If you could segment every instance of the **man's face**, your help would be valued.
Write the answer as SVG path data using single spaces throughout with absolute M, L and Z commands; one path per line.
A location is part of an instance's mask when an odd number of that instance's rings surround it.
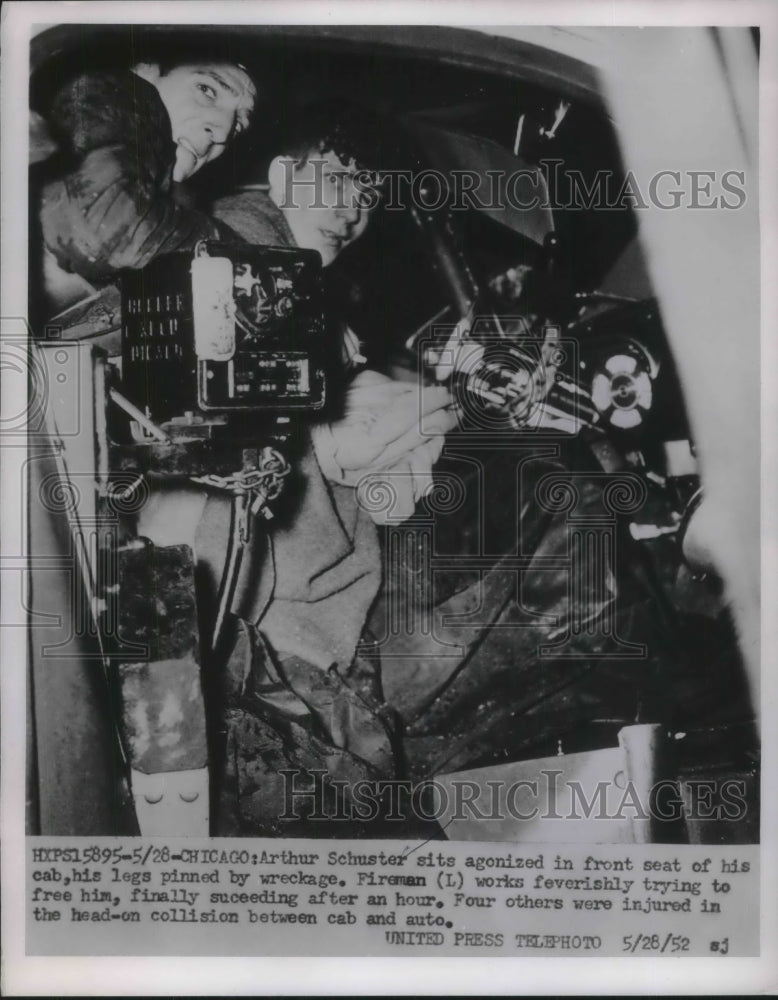
M 202 63 L 179 66 L 162 75 L 155 66 L 141 74 L 157 88 L 171 120 L 173 138 L 177 146 L 177 154 L 173 177 L 174 181 L 183 181 L 198 171 L 202 166 L 220 156 L 229 140 L 249 126 L 256 95 L 254 84 L 242 69 L 227 63 Z
M 297 244 L 301 248 L 316 250 L 320 253 L 324 266 L 330 265 L 344 249 L 360 237 L 367 227 L 372 206 L 376 200 L 362 182 L 363 175 L 352 161 L 345 165 L 333 151 L 311 152 L 305 165 L 300 166 L 288 158 L 277 158 L 270 169 L 270 196 L 283 212 Z

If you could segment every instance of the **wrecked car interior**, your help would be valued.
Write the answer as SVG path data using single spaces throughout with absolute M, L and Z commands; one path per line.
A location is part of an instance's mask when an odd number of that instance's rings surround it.
M 258 84 L 253 126 L 175 195 L 205 213 L 225 194 L 263 191 L 278 135 L 310 101 L 357 102 L 379 118 L 385 159 L 381 201 L 364 236 L 320 272 L 321 288 L 311 292 L 304 264 L 217 247 L 159 259 L 143 269 L 52 296 L 35 238 L 35 197 L 62 164 L 56 144 L 31 147 L 30 321 L 41 381 L 52 393 L 31 448 L 30 533 L 32 553 L 45 558 L 31 570 L 28 830 L 48 834 L 128 834 L 188 827 L 223 835 L 519 839 L 516 829 L 434 812 L 399 823 L 384 806 L 368 821 L 321 817 L 301 793 L 302 815 L 284 820 L 289 791 L 279 774 L 324 771 L 335 780 L 333 803 L 349 782 L 399 780 L 415 786 L 464 774 L 482 788 L 497 776 L 518 775 L 628 743 L 633 729 L 662 742 L 653 776 L 668 777 L 680 803 L 696 779 L 707 780 L 714 803 L 737 781 L 743 808 L 737 823 L 677 812 L 647 839 L 678 843 L 753 843 L 759 836 L 759 741 L 755 702 L 724 581 L 694 535 L 705 492 L 686 384 L 641 230 L 641 191 L 596 69 L 564 51 L 473 30 L 429 28 L 234 26 L 59 26 L 40 31 L 31 49 L 30 108 L 40 122 L 67 73 L 114 69 L 180 51 L 223 51 Z M 235 628 L 222 581 L 207 580 L 185 544 L 145 546 L 139 511 L 155 490 L 186 478 L 215 491 L 254 454 L 256 478 L 239 482 L 238 501 L 255 505 L 248 543 L 259 551 L 294 515 L 306 426 L 341 406 L 342 377 L 319 358 L 321 325 L 288 334 L 285 316 L 321 295 L 320 312 L 353 330 L 367 369 L 407 384 L 435 384 L 434 370 L 461 324 L 478 351 L 448 382 L 459 417 L 410 516 L 392 516 L 392 496 L 363 493 L 376 507 L 380 586 L 361 630 L 355 658 L 338 672 L 268 657 L 261 684 L 246 665 L 261 639 Z M 250 412 L 236 412 L 215 360 L 190 399 L 184 368 L 145 347 L 150 322 L 183 330 L 199 306 L 148 305 L 191 293 L 190 272 L 219 260 L 268 269 L 279 330 L 274 357 L 310 358 L 312 377 L 286 359 L 245 393 L 265 393 Z M 195 817 L 158 828 L 152 812 L 173 772 L 207 774 Z M 234 327 L 251 345 L 270 321 L 257 310 Z M 543 398 L 533 398 L 529 358 L 548 373 Z M 505 404 L 529 384 L 528 400 Z

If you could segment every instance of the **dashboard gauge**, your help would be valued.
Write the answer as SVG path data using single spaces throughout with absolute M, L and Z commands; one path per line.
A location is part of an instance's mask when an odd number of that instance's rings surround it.
M 628 430 L 639 427 L 652 407 L 654 394 L 652 382 L 658 367 L 644 349 L 635 343 L 628 343 L 624 350 L 605 357 L 595 368 L 591 386 L 592 401 L 603 419 L 613 427 Z

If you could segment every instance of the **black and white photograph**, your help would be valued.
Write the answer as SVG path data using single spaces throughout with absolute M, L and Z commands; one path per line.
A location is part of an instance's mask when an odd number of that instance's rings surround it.
M 518 24 L 502 6 L 491 23 L 460 23 L 441 5 L 406 23 L 345 23 L 312 14 L 309 23 L 248 3 L 211 24 L 203 4 L 152 15 L 152 5 L 112 4 L 109 18 L 46 3 L 23 31 L 6 17 L 4 47 L 25 45 L 28 68 L 15 160 L 25 151 L 26 194 L 4 170 L 4 206 L 24 216 L 24 245 L 3 248 L 4 631 L 25 660 L 23 740 L 3 763 L 23 774 L 28 867 L 27 932 L 78 934 L 106 908 L 111 894 L 78 885 L 82 861 L 123 885 L 113 918 L 144 923 L 138 952 L 97 948 L 95 954 L 182 954 L 169 922 L 319 923 L 319 934 L 355 934 L 311 952 L 289 943 L 282 954 L 381 954 L 368 932 L 395 954 L 528 955 L 758 955 L 762 745 L 762 448 L 771 446 L 761 396 L 769 371 L 762 353 L 764 241 L 775 242 L 759 203 L 774 177 L 759 179 L 766 7 L 712 4 L 710 23 Z M 619 941 L 597 937 L 599 921 L 551 911 L 606 908 Z M 146 843 L 172 847 L 142 879 Z

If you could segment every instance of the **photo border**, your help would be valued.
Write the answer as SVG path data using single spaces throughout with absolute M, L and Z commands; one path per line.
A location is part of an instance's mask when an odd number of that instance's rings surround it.
M 633 958 L 627 964 L 597 958 L 547 962 L 541 958 L 432 958 L 274 959 L 29 958 L 24 955 L 24 811 L 25 681 L 26 638 L 20 628 L 2 629 L 2 871 L 3 991 L 8 995 L 98 993 L 217 994 L 365 993 L 478 994 L 619 992 L 732 993 L 774 991 L 778 983 L 778 889 L 776 840 L 778 801 L 771 793 L 762 797 L 762 957 L 758 959 L 691 959 L 675 963 Z M 776 453 L 778 410 L 775 373 L 778 369 L 778 284 L 775 279 L 778 246 L 778 5 L 750 0 L 735 2 L 564 2 L 557 0 L 473 3 L 449 2 L 397 2 L 373 6 L 351 2 L 265 2 L 259 3 L 95 3 L 91 4 L 7 3 L 2 8 L 2 298 L 0 316 L 24 316 L 27 306 L 26 244 L 27 236 L 27 97 L 30 28 L 37 25 L 89 20 L 122 23 L 237 23 L 298 24 L 442 24 L 473 28 L 521 22 L 542 32 L 550 21 L 557 27 L 714 24 L 759 25 L 761 29 L 760 78 L 760 198 L 762 294 L 763 449 L 762 456 L 762 611 L 762 689 L 763 787 L 770 789 L 776 774 L 777 728 L 768 724 L 778 706 L 775 617 L 770 610 L 778 606 L 776 524 L 778 490 Z M 0 531 L 12 533 L 21 516 L 20 466 L 25 447 L 4 447 L 0 488 Z M 2 623 L 14 618 L 7 605 L 17 599 L 7 579 L 2 579 Z M 586 50 L 585 32 L 564 32 L 571 56 Z M 18 404 L 18 385 L 10 387 L 4 371 L 3 413 Z

